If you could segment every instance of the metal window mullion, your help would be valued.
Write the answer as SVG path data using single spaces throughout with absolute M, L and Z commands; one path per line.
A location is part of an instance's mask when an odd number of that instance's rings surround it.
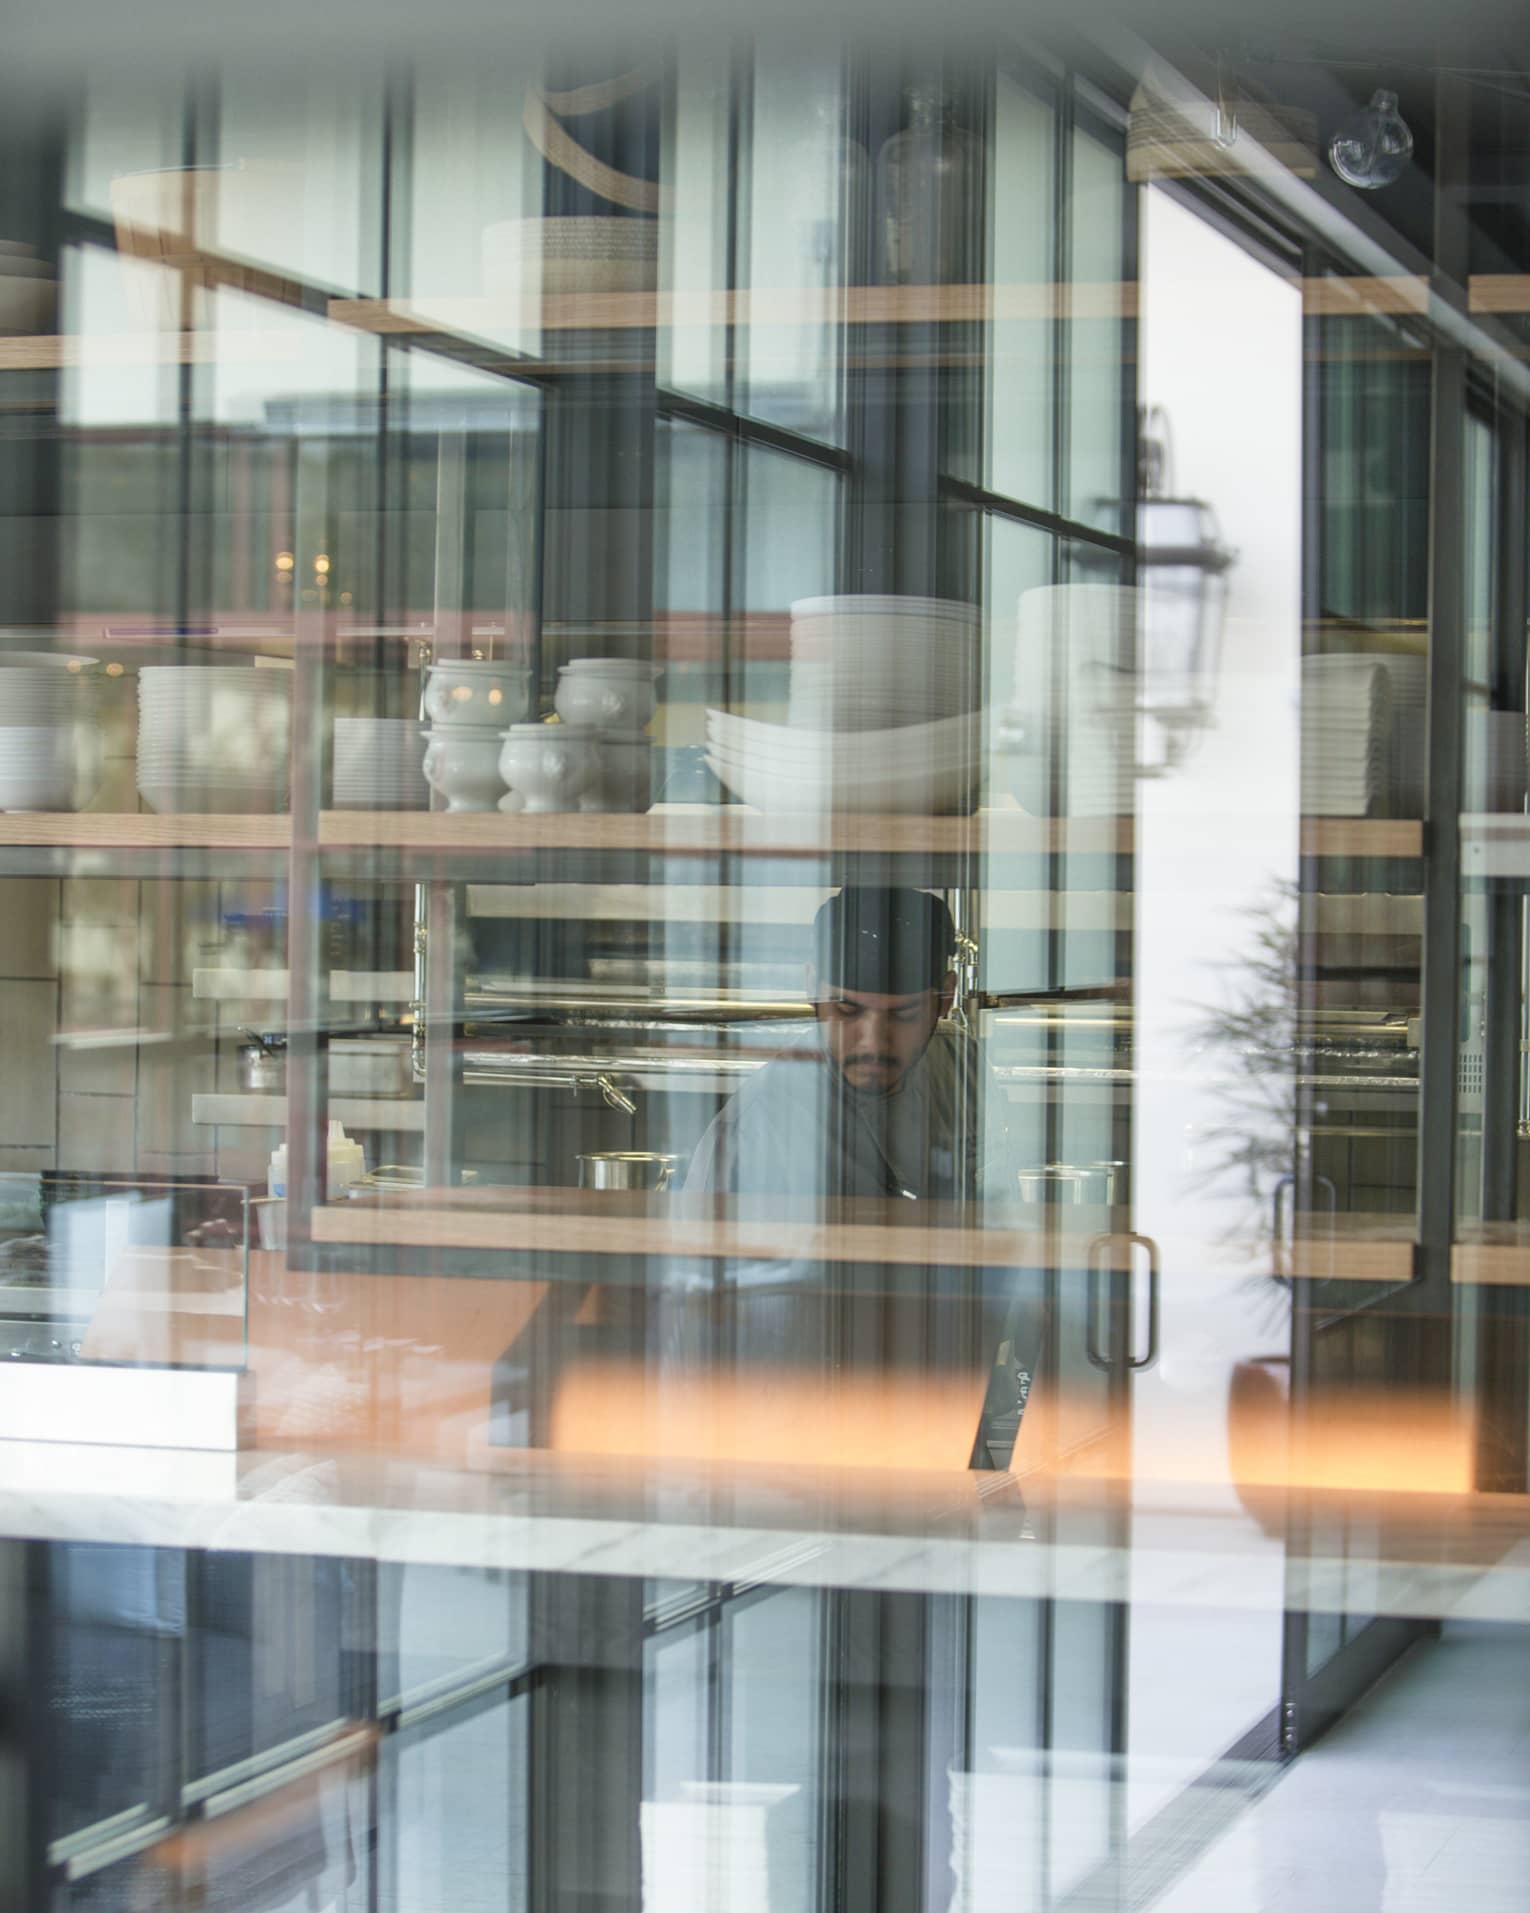
M 1463 761 L 1462 716 L 1466 573 L 1464 501 L 1467 370 L 1464 348 L 1442 339 L 1434 347 L 1430 442 L 1429 549 L 1429 641 L 1426 719 L 1426 846 L 1418 1146 L 1418 1307 L 1439 1310 L 1445 1323 L 1451 1321 L 1450 1258 L 1454 1226 L 1458 1115 L 1460 914 L 1460 818 Z M 1435 222 L 1437 266 L 1452 277 L 1468 238 L 1450 191 L 1466 166 L 1466 85 L 1456 76 L 1441 73 L 1436 86 L 1440 117 Z M 1442 1372 L 1451 1372 L 1447 1336 Z
M 1515 1211 L 1516 1148 L 1521 1076 L 1520 1030 L 1523 1014 L 1523 901 L 1519 895 L 1500 885 L 1488 897 L 1489 943 L 1485 1021 L 1481 1212 L 1484 1221 L 1513 1219 Z M 1527 477 L 1526 418 L 1518 406 L 1508 406 L 1498 417 L 1494 532 L 1496 570 L 1493 611 L 1494 708 L 1511 713 L 1525 711 L 1527 581 L 1526 577 Z

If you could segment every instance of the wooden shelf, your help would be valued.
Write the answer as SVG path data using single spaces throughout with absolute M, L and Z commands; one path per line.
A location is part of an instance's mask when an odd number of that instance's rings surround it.
M 753 1219 L 717 1218 L 690 1205 L 688 1214 L 675 1199 L 604 1195 L 572 1189 L 455 1191 L 442 1188 L 381 1200 L 359 1199 L 316 1209 L 312 1219 L 313 1240 L 326 1243 L 559 1254 L 736 1258 L 741 1260 L 1007 1267 L 1040 1265 L 1062 1257 L 1064 1240 L 1039 1226 L 1019 1229 L 916 1225 L 889 1221 L 842 1222 L 783 1218 L 779 1211 Z M 1091 1238 L 1081 1235 L 1070 1246 L 1081 1265 Z M 863 1204 L 881 1215 L 898 1215 L 894 1204 Z
M 196 999 L 239 1002 L 270 1001 L 285 1003 L 289 994 L 289 971 L 285 968 L 238 970 L 220 966 L 194 968 L 192 976 L 192 993 Z M 334 970 L 327 972 L 327 992 L 330 1002 L 360 1003 L 411 1002 L 414 994 L 414 977 L 410 971 L 389 971 L 379 972 Z
M 419 1098 L 374 1098 L 331 1096 L 326 1107 L 329 1118 L 340 1121 L 348 1131 L 359 1130 L 423 1133 L 425 1126 L 425 1105 Z M 193 1093 L 191 1121 L 196 1124 L 230 1126 L 284 1126 L 288 1117 L 286 1096 L 269 1093 Z
M 1341 857 L 1417 859 L 1423 856 L 1423 823 L 1416 819 L 1380 819 L 1321 817 L 1305 817 L 1301 825 L 1301 855 L 1308 857 L 1336 858 Z
M 738 806 L 699 806 L 657 810 L 644 814 L 562 813 L 557 814 L 331 811 L 320 816 L 319 843 L 324 849 L 381 848 L 418 851 L 504 853 L 540 850 L 616 851 L 714 857 L 723 854 L 810 858 L 830 853 L 915 855 L 1042 854 L 1059 849 L 1111 855 L 1131 852 L 1134 832 L 1131 818 L 1036 819 L 1014 810 L 991 809 L 972 816 L 763 814 Z
M 650 331 L 676 327 L 790 329 L 838 324 L 865 327 L 1129 318 L 1137 314 L 1140 291 L 1135 281 L 1040 281 L 990 285 L 810 287 L 551 294 L 538 297 L 429 296 L 392 300 L 329 296 L 324 310 L 331 325 L 397 339 L 437 337 L 482 347 L 508 331 Z M 303 342 L 287 331 L 227 326 L 202 329 L 36 334 L 0 340 L 0 371 L 39 372 L 85 364 L 130 366 L 224 362 L 295 364 L 303 357 Z M 1304 310 L 1311 316 L 1380 313 L 1428 316 L 1434 294 L 1428 279 L 1415 275 L 1312 276 L 1303 282 Z M 323 290 L 201 247 L 178 256 L 202 286 L 225 284 L 279 307 L 311 309 Z M 1474 316 L 1530 313 L 1530 274 L 1488 274 L 1468 280 L 1468 309 Z M 527 371 L 539 370 L 542 360 L 527 360 Z
M 318 840 L 322 850 L 379 850 L 486 855 L 555 850 L 715 857 L 719 854 L 803 859 L 836 854 L 927 856 L 1080 854 L 1130 855 L 1136 829 L 1132 817 L 1039 818 L 1001 807 L 966 816 L 759 813 L 734 805 L 662 808 L 645 814 L 557 813 L 542 815 L 334 809 L 320 814 Z M 286 814 L 32 813 L 0 814 L 0 846 L 45 848 L 290 850 L 293 820 Z M 1321 857 L 1417 858 L 1423 854 L 1423 826 L 1419 821 L 1309 818 L 1302 821 L 1302 854 Z M 1494 820 L 1519 826 L 1530 870 L 1530 818 Z
M 1452 1248 L 1451 1279 L 1454 1284 L 1515 1287 L 1530 1287 L 1530 1221 L 1463 1225 Z
M 569 1188 L 440 1188 L 359 1199 L 316 1209 L 311 1224 L 316 1243 L 596 1256 L 660 1256 L 916 1266 L 1087 1269 L 1093 1249 L 1102 1267 L 1132 1267 L 1128 1217 L 1102 1209 L 1043 1217 L 1033 1208 L 988 1206 L 986 1226 L 974 1226 L 955 1205 L 872 1202 L 713 1201 L 700 1197 L 603 1194 Z M 1413 1271 L 1412 1218 L 1358 1215 L 1340 1218 L 1333 1234 L 1300 1235 L 1287 1249 L 1281 1271 L 1299 1279 L 1375 1284 L 1407 1282 Z M 1212 1242 L 1183 1249 L 1164 1275 L 1244 1261 L 1247 1245 Z
M 1414 1271 L 1416 1227 L 1413 1217 L 1357 1213 L 1335 1217 L 1331 1230 L 1323 1225 L 1299 1233 L 1283 1250 L 1276 1266 L 1278 1273 L 1300 1280 L 1366 1284 L 1401 1284 L 1410 1281 Z
M 82 848 L 179 848 L 290 849 L 291 819 L 286 815 L 255 814 L 57 813 L 32 812 L 0 814 L 0 845 Z

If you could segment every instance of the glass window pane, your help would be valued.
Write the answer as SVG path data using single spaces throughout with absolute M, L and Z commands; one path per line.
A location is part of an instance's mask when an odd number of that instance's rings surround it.
M 821 1738 L 821 1598 L 815 1590 L 794 1588 L 742 1603 L 725 1612 L 723 1653 L 726 1690 L 726 1782 L 717 1795 L 716 1810 L 728 1825 L 723 1837 L 736 1847 L 751 1846 L 764 1853 L 768 1885 L 763 1897 L 774 1913 L 805 1913 L 816 1904 Z
M 708 1752 L 711 1687 L 710 1650 L 715 1635 L 705 1622 L 682 1624 L 651 1638 L 645 1646 L 644 1701 L 645 1724 L 644 1843 L 665 1840 L 664 1814 L 649 1814 L 647 1803 L 670 1803 L 684 1799 L 687 1789 L 710 1779 Z
M 465 1679 L 494 1664 L 516 1665 L 525 1659 L 528 1643 L 527 1581 L 525 1575 L 464 1567 L 383 1563 L 378 1566 L 378 1688 L 384 1704 Z
M 379 1781 L 379 1913 L 427 1913 L 427 1909 L 452 1908 L 455 1913 L 518 1913 L 527 1905 L 529 1700 L 523 1696 L 448 1721 L 433 1731 L 418 1730 L 387 1738 L 381 1746 Z
M 842 327 L 835 315 L 833 293 L 850 280 L 857 236 L 869 198 L 870 164 L 864 149 L 851 135 L 843 77 L 834 45 L 807 38 L 761 52 L 753 68 L 747 286 L 760 311 L 741 336 L 748 383 L 742 407 L 753 415 L 811 436 L 837 441 L 841 438 L 839 372 Z
M 1124 294 L 1123 265 L 1127 189 L 1121 148 L 1077 127 L 1071 143 L 1073 176 L 1069 207 L 1071 267 L 1068 288 L 1070 310 L 1065 329 L 1068 381 L 1068 510 L 1071 517 L 1114 531 L 1127 533 L 1122 502 L 1127 495 L 1122 459 L 1131 411 L 1129 370 L 1125 361 L 1126 330 L 1121 314 Z
M 395 258 L 396 288 L 421 314 L 448 331 L 472 334 L 523 352 L 534 351 L 540 331 L 532 316 L 519 312 L 514 277 L 525 220 L 541 216 L 541 174 L 523 130 L 519 108 L 522 89 L 535 77 L 532 68 L 425 58 L 413 69 L 411 138 L 407 168 L 408 200 L 403 257 Z
M 676 51 L 673 103 L 664 158 L 672 197 L 661 230 L 661 283 L 677 295 L 677 320 L 659 333 L 659 372 L 661 383 L 722 403 L 728 395 L 727 328 L 692 308 L 705 307 L 728 290 L 729 159 L 732 61 L 728 50 L 692 42 L 686 37 Z
M 378 289 L 381 263 L 376 250 L 381 198 L 380 71 L 363 54 L 342 68 L 305 62 L 275 70 L 243 62 L 230 65 L 221 76 L 218 106 L 220 170 L 211 183 L 210 226 L 215 249 L 318 285 L 363 293 Z
M 751 446 L 744 455 L 742 492 L 737 519 L 742 550 L 736 561 L 741 576 L 746 658 L 743 695 L 752 704 L 785 706 L 788 681 L 787 611 L 796 599 L 834 591 L 841 489 L 838 472 L 772 451 Z M 767 709 L 750 714 L 769 717 L 774 714 Z
M 990 489 L 1023 502 L 1050 507 L 1053 497 L 1053 321 L 1051 307 L 1056 264 L 1055 161 L 1055 105 L 1002 71 L 995 82 L 989 250 L 994 291 L 986 482 Z

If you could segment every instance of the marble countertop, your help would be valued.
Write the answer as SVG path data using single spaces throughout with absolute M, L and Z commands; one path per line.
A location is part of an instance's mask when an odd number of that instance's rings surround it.
M 225 1455 L 39 1442 L 0 1442 L 0 1534 L 21 1538 L 479 1566 L 510 1570 L 1160 1604 L 1196 1609 L 1337 1611 L 1530 1622 L 1530 1502 L 1514 1496 L 1392 1496 L 1347 1504 L 1361 1524 L 1382 1520 L 1383 1556 L 1374 1564 L 1344 1560 L 1339 1501 L 1326 1496 L 1316 1531 L 1334 1544 L 1284 1559 L 1281 1541 L 1223 1496 L 1162 1484 L 1127 1508 L 1118 1490 L 1095 1482 L 1022 1489 L 1006 1475 L 882 1470 L 645 1469 L 573 1456 L 505 1455 L 492 1470 L 437 1467 L 384 1456 L 264 1450 Z

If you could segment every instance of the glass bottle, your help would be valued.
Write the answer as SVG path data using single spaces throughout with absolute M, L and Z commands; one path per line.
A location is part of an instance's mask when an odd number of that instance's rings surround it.
M 982 157 L 980 140 L 954 122 L 952 104 L 938 85 L 927 83 L 909 89 L 909 124 L 884 144 L 878 162 L 878 229 L 884 281 L 896 285 L 973 283 L 979 274 L 978 219 L 981 208 Z

